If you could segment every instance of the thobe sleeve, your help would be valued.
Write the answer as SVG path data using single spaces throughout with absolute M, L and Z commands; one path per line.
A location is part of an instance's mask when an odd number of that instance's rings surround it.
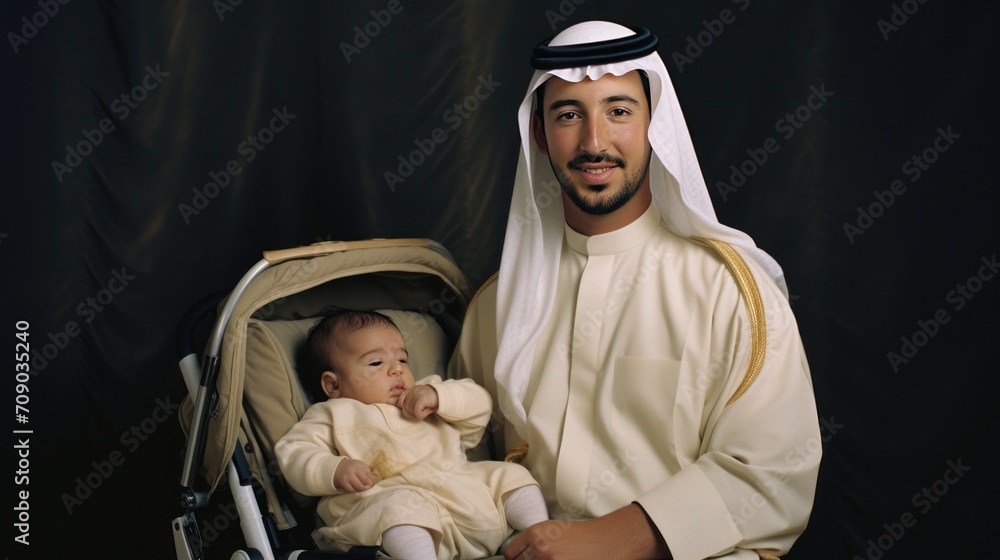
M 275 445 L 274 452 L 282 473 L 293 489 L 302 494 L 312 496 L 327 496 L 342 493 L 334 487 L 334 474 L 343 457 L 338 455 L 335 446 L 333 425 L 333 407 L 325 403 L 318 403 L 308 409 L 301 419 Z
M 765 304 L 767 327 L 766 357 L 760 373 L 747 391 L 730 406 L 725 405 L 743 379 L 749 359 L 750 333 L 747 316 L 735 285 L 721 288 L 716 314 L 714 343 L 730 345 L 733 358 L 718 401 L 705 403 L 707 421 L 698 458 L 636 500 L 645 509 L 677 560 L 697 559 L 726 554 L 737 549 L 765 551 L 776 556 L 785 553 L 805 528 L 812 507 L 821 453 L 821 440 L 810 374 L 795 319 L 782 294 L 766 279 L 760 285 Z M 754 269 L 755 277 L 767 279 L 762 270 Z

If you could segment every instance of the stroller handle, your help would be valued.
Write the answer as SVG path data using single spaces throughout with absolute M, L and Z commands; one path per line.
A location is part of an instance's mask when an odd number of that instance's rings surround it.
M 430 247 L 430 240 L 423 238 L 401 238 L 397 239 L 373 238 L 373 239 L 353 241 L 325 241 L 299 247 L 278 250 L 264 251 L 263 258 L 271 265 L 290 260 L 302 258 L 308 258 L 358 249 L 393 247 Z

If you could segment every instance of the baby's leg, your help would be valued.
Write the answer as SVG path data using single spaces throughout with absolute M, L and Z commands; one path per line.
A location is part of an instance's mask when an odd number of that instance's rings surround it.
M 544 499 L 537 485 L 529 485 L 511 491 L 503 501 L 508 523 L 516 530 L 522 531 L 535 524 L 548 520 L 548 513 Z
M 396 525 L 383 532 L 382 537 L 382 547 L 392 558 L 411 560 L 437 560 L 437 555 L 431 534 L 427 529 L 413 525 Z

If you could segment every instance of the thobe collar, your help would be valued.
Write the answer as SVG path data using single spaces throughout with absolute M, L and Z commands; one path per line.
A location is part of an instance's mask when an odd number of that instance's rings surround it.
M 647 239 L 660 227 L 661 217 L 656 205 L 652 201 L 646 211 L 637 219 L 631 223 L 619 229 L 607 233 L 590 236 L 583 235 L 572 229 L 569 225 L 565 224 L 565 236 L 568 244 L 571 249 L 585 256 L 592 256 L 609 255 L 627 250 L 641 243 Z

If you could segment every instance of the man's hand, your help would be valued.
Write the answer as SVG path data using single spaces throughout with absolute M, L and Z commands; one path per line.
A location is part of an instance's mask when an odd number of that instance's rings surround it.
M 356 459 L 345 458 L 338 465 L 334 474 L 334 487 L 343 492 L 358 492 L 366 490 L 372 487 L 373 483 L 372 473 L 370 467 L 365 463 Z
M 437 410 L 439 405 L 438 394 L 436 390 L 430 385 L 416 385 L 400 393 L 398 397 L 395 406 L 402 410 L 404 414 L 421 420 Z
M 504 560 L 574 560 L 655 559 L 670 558 L 669 550 L 656 529 L 652 525 L 642 508 L 635 503 L 602 517 L 583 521 L 551 520 L 533 525 L 513 539 L 504 551 Z

